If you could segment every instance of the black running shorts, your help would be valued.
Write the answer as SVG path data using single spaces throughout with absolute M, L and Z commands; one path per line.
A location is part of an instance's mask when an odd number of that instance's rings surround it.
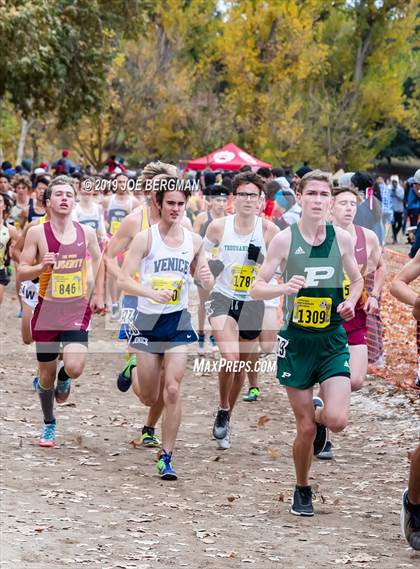
M 265 306 L 263 301 L 259 300 L 243 301 L 232 299 L 217 292 L 213 292 L 205 304 L 209 319 L 222 315 L 226 315 L 234 319 L 238 324 L 240 337 L 245 340 L 253 340 L 257 338 L 261 332 L 264 315 Z

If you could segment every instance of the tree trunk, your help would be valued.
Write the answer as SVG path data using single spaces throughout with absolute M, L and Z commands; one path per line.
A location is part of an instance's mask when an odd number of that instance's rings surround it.
M 33 168 L 35 169 L 36 166 L 39 162 L 39 154 L 38 139 L 36 133 L 37 132 L 32 132 L 31 139 L 32 137 L 32 152 Z
M 16 163 L 17 165 L 21 164 L 24 157 L 25 145 L 28 132 L 31 125 L 31 121 L 28 121 L 22 117 L 21 122 L 21 127 L 19 139 L 17 148 L 16 159 Z
M 353 76 L 353 79 L 356 84 L 360 82 L 363 77 L 364 67 L 367 56 L 369 52 L 373 29 L 373 22 L 369 22 L 369 28 L 367 34 L 363 37 L 361 42 L 358 47 L 356 59 Z

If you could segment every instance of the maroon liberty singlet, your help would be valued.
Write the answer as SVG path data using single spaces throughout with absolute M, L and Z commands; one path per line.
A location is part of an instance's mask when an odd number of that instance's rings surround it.
M 367 315 L 363 308 L 367 298 L 366 285 L 366 279 L 368 264 L 368 259 L 365 234 L 361 226 L 355 225 L 356 237 L 356 242 L 354 250 L 354 254 L 361 273 L 364 279 L 364 287 L 361 295 L 355 307 L 355 315 L 353 319 L 342 323 L 346 331 L 349 345 L 355 345 L 366 344 L 367 326 Z
M 46 222 L 43 227 L 49 253 L 51 252 L 58 254 L 56 262 L 53 268 L 45 271 L 39 276 L 39 299 L 31 323 L 33 340 L 40 342 L 56 341 L 62 331 L 87 330 L 90 322 L 91 312 L 87 296 L 87 250 L 85 236 L 82 226 L 78 222 L 73 222 L 76 232 L 76 240 L 70 244 L 62 244 L 55 237 L 50 222 Z

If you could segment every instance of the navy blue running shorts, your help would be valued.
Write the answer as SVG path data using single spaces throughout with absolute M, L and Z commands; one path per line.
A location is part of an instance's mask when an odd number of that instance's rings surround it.
M 129 345 L 136 350 L 156 354 L 162 354 L 171 349 L 182 345 L 186 345 L 197 341 L 198 337 L 196 331 L 192 328 L 191 316 L 187 309 L 166 314 L 145 314 L 137 311 L 133 322 L 130 327 Z

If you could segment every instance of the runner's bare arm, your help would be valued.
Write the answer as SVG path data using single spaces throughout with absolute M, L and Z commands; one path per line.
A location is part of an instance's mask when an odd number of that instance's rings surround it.
M 225 222 L 225 218 L 221 218 L 212 221 L 209 225 L 206 231 L 205 238 L 213 245 L 219 245 L 222 239 L 224 230 Z
M 202 240 L 200 236 L 196 234 L 193 234 L 194 251 L 195 255 L 190 267 L 190 271 L 193 277 L 198 280 L 203 288 L 208 291 L 212 290 L 214 283 L 214 278 L 211 272 L 206 258 Z
M 97 297 L 92 304 L 100 311 L 103 307 L 104 285 L 105 269 L 95 230 L 87 225 L 82 226 L 85 233 L 88 250 L 92 260 L 92 268 L 95 282 L 94 295 Z
M 278 267 L 283 271 L 289 253 L 291 242 L 291 235 L 290 228 L 278 233 L 272 240 L 270 244 L 264 261 L 250 290 L 250 294 L 252 298 L 260 300 L 270 300 L 278 297 L 282 295 L 293 294 L 299 291 L 305 285 L 305 277 L 298 275 L 293 276 L 287 283 L 275 284 L 270 283 Z
M 141 204 L 139 200 L 137 198 L 133 197 L 133 203 L 132 201 L 133 206 L 131 210 L 132 211 L 137 208 L 141 206 Z
M 10 248 L 9 250 L 11 258 L 16 260 L 19 261 L 20 251 L 17 253 L 18 257 L 19 258 L 15 259 L 14 250 L 14 249 L 19 238 L 19 234 L 18 230 L 14 227 L 12 226 L 8 226 L 10 241 Z
M 140 222 L 142 214 L 140 209 L 134 214 L 130 214 L 124 218 L 118 230 L 108 243 L 105 253 L 105 261 L 108 272 L 117 279 L 120 269 L 118 262 L 116 258 L 119 254 L 127 250 L 131 242 L 140 229 Z
M 386 279 L 386 265 L 383 256 L 381 247 L 378 238 L 374 232 L 367 229 L 363 229 L 365 233 L 368 252 L 368 273 L 374 273 L 374 283 L 373 288 L 365 304 L 364 308 L 367 313 L 372 313 L 379 310 L 378 298 L 380 295 Z
M 47 252 L 39 263 L 33 264 L 37 259 L 39 252 L 39 243 L 42 234 L 43 228 L 39 225 L 29 229 L 25 241 L 23 249 L 21 253 L 17 274 L 20 281 L 28 280 L 32 280 L 38 277 L 49 266 L 53 266 L 55 262 L 56 257 L 55 253 Z
M 264 238 L 266 245 L 267 249 L 272 240 L 279 232 L 280 231 L 277 225 L 274 224 L 274 223 L 267 220 L 263 220 L 263 224 Z
M 201 229 L 201 228 L 205 221 L 207 217 L 207 213 L 203 212 L 199 214 L 195 220 L 193 226 L 193 230 L 195 233 L 199 233 Z
M 192 232 L 193 231 L 193 227 L 191 222 L 189 218 L 187 216 L 183 216 L 182 220 L 181 221 L 181 225 L 187 229 Z
M 372 292 L 375 296 L 379 296 L 383 287 L 384 286 L 387 272 L 381 246 L 379 242 L 378 238 L 374 232 L 369 230 L 365 230 L 367 234 L 367 244 L 369 253 L 368 264 L 368 272 L 375 272 L 374 285 Z
M 34 220 L 26 226 L 22 233 L 20 235 L 13 249 L 12 255 L 12 259 L 19 263 L 20 259 L 20 255 L 23 249 L 25 241 L 26 236 L 30 228 L 34 226 L 38 225 L 38 221 Z
M 139 268 L 141 260 L 148 254 L 148 245 L 150 230 L 145 230 L 136 235 L 132 241 L 118 276 L 118 286 L 120 290 L 124 290 L 128 294 L 149 298 L 160 303 L 167 303 L 172 297 L 174 291 L 168 290 L 163 290 L 155 291 L 152 287 L 141 285 L 141 275 L 138 283 L 133 277 L 134 274 L 139 273 Z
M 100 239 L 104 242 L 106 242 L 107 237 L 105 224 L 105 220 L 104 213 L 102 205 L 99 205 L 99 209 L 100 215 L 99 220 L 98 233 L 100 237 Z
M 354 250 L 351 237 L 346 231 L 336 226 L 335 229 L 339 249 L 341 253 L 344 272 L 348 275 L 350 281 L 348 298 L 337 306 L 337 313 L 345 320 L 351 320 L 354 316 L 354 308 L 362 293 L 364 283 L 362 275 L 360 273 L 354 254 Z
M 414 306 L 419 296 L 409 285 L 417 278 L 420 277 L 420 249 L 414 258 L 407 263 L 396 276 L 391 284 L 390 289 L 391 294 L 400 301 L 410 306 Z
M 105 196 L 102 202 L 102 205 L 105 211 L 106 209 L 107 211 L 110 201 L 110 196 L 107 196 L 106 198 Z

